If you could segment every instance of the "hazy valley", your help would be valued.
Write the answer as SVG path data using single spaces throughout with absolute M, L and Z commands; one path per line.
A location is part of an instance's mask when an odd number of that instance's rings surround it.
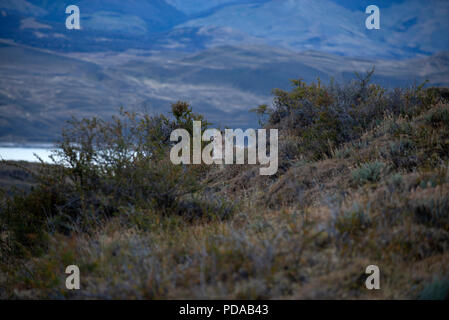
M 382 1 L 385 29 L 373 34 L 364 29 L 364 2 L 348 1 L 343 4 L 328 0 L 269 1 L 265 0 L 232 1 L 226 0 L 188 2 L 172 0 L 142 1 L 124 3 L 117 1 L 80 1 L 82 30 L 66 30 L 65 25 L 65 1 L 20 0 L 16 1 L 4 0 L 0 2 L 0 111 L 0 141 L 8 142 L 53 141 L 69 116 L 107 116 L 117 111 L 120 106 L 133 110 L 145 110 L 156 113 L 165 112 L 176 100 L 186 100 L 218 126 L 243 127 L 257 127 L 257 118 L 246 111 L 262 103 L 271 104 L 273 88 L 289 89 L 289 79 L 301 78 L 309 82 L 318 78 L 327 83 L 332 77 L 339 81 L 354 79 L 354 72 L 364 72 L 375 65 L 376 71 L 372 81 L 388 87 L 419 84 L 428 79 L 429 85 L 448 86 L 449 44 L 443 37 L 436 40 L 428 34 L 442 34 L 447 30 L 446 7 L 442 1 L 434 1 L 434 6 L 423 6 L 418 2 Z M 409 9 L 411 3 L 420 10 L 420 15 Z

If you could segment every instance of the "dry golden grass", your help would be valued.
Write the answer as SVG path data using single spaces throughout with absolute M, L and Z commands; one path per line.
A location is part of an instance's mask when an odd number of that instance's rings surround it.
M 0 298 L 163 299 L 412 299 L 421 297 L 426 287 L 426 297 L 442 296 L 430 285 L 435 281 L 444 281 L 449 275 L 449 147 L 449 126 L 445 114 L 449 109 L 448 103 L 439 103 L 412 118 L 388 115 L 372 130 L 334 150 L 333 155 L 318 161 L 299 159 L 276 177 L 262 177 L 252 172 L 258 168 L 247 166 L 214 168 L 205 179 L 211 192 L 239 205 L 237 210 L 226 219 L 186 219 L 181 215 L 162 215 L 155 209 L 139 209 L 126 217 L 118 215 L 103 222 L 88 232 L 74 232 L 70 235 L 50 234 L 47 251 L 40 255 L 29 255 L 2 263 L 0 270 Z M 70 264 L 79 265 L 81 272 L 81 291 L 66 291 L 64 268 Z M 368 291 L 365 287 L 365 267 L 372 264 L 379 265 L 381 272 L 381 290 Z

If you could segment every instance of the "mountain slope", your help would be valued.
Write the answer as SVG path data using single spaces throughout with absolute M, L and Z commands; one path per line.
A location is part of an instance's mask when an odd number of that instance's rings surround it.
M 143 49 L 154 48 L 155 44 L 164 42 L 169 34 L 171 49 L 185 51 L 185 43 L 189 43 L 188 51 L 204 50 L 204 42 L 208 47 L 218 45 L 259 43 L 299 51 L 314 50 L 349 56 L 402 59 L 434 54 L 440 51 L 449 50 L 449 18 L 449 2 L 442 0 L 381 1 L 377 3 L 381 11 L 381 30 L 367 30 L 365 26 L 367 0 L 343 2 L 334 0 L 247 0 L 243 1 L 223 0 L 206 1 L 148 0 L 118 1 L 80 0 L 75 3 L 80 6 L 82 31 L 73 32 L 65 29 L 65 2 L 38 0 L 21 1 L 1 0 L 0 5 L 0 25 L 0 38 L 13 39 L 22 43 L 64 51 L 123 51 L 130 48 Z M 50 28 L 21 28 L 24 19 L 35 18 L 35 27 L 42 23 Z
M 286 47 L 297 50 L 306 50 L 311 49 L 353 56 L 388 57 L 412 57 L 418 54 L 427 54 L 449 49 L 449 38 L 447 34 L 449 27 L 449 6 L 447 1 L 433 0 L 426 2 L 414 0 L 403 2 L 396 2 L 385 8 L 381 6 L 381 30 L 367 30 L 364 25 L 367 15 L 364 10 L 353 10 L 355 6 L 343 7 L 339 2 L 327 0 L 281 0 L 258 3 L 242 3 L 226 6 L 209 15 L 188 21 L 180 26 L 198 27 L 203 26 L 211 26 L 228 27 L 262 39 L 271 45 Z
M 301 53 L 259 45 L 242 47 L 225 46 L 208 49 L 199 53 L 182 54 L 171 52 L 150 52 L 56 54 L 52 52 L 4 42 L 0 47 L 0 129 L 0 140 L 7 141 L 27 140 L 46 141 L 54 138 L 70 115 L 107 117 L 122 105 L 129 109 L 140 110 L 144 109 L 157 113 L 165 112 L 172 102 L 183 100 L 190 101 L 197 111 L 202 113 L 217 126 L 244 127 L 257 127 L 257 118 L 247 111 L 261 103 L 271 104 L 270 92 L 274 88 L 288 89 L 290 85 L 288 80 L 301 78 L 308 82 L 314 81 L 317 77 L 326 82 L 333 78 L 340 82 L 354 79 L 354 71 L 364 72 L 375 65 L 377 70 L 372 80 L 388 87 L 411 85 L 429 79 L 431 85 L 449 85 L 447 77 L 449 53 L 441 53 L 432 57 L 398 62 L 386 60 L 355 59 L 312 51 Z

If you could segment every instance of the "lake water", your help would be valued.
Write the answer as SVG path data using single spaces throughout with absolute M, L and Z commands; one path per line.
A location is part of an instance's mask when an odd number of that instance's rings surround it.
M 32 162 L 39 162 L 39 161 L 34 154 L 38 155 L 40 158 L 46 162 L 51 162 L 49 157 L 54 149 L 50 146 L 46 147 L 33 147 L 0 147 L 0 159 L 3 160 L 27 161 Z
M 24 161 L 33 162 L 39 162 L 35 155 L 39 157 L 45 162 L 50 163 L 52 162 L 49 157 L 55 149 L 52 145 L 48 144 L 29 145 L 21 146 L 16 145 L 12 144 L 0 144 L 0 160 Z

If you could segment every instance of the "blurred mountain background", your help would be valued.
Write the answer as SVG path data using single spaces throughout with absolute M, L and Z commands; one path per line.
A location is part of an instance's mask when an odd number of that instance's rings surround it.
M 419 84 L 426 80 L 433 86 L 449 86 L 449 2 L 445 0 L 378 0 L 374 1 L 300 0 L 108 0 L 54 1 L 40 0 L 0 0 L 0 142 L 54 141 L 65 121 L 72 116 L 110 116 L 121 106 L 131 109 L 165 113 L 173 102 L 185 99 L 217 126 L 242 127 L 256 127 L 257 119 L 247 111 L 263 103 L 270 104 L 272 88 L 289 88 L 289 79 L 324 80 L 347 81 L 354 78 L 354 72 L 363 72 L 375 65 L 376 71 L 373 81 L 389 88 Z M 365 8 L 371 4 L 378 5 L 381 13 L 381 30 L 365 29 Z M 65 8 L 72 4 L 80 7 L 81 30 L 67 30 Z

